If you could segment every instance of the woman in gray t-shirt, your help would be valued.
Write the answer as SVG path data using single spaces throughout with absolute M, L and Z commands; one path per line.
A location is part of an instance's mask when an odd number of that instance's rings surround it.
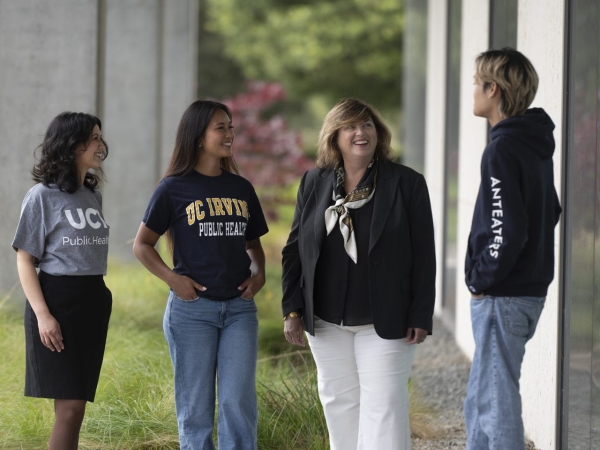
M 106 274 L 109 228 L 102 215 L 102 199 L 98 187 L 102 174 L 101 164 L 108 154 L 108 148 L 102 137 L 100 119 L 89 114 L 66 112 L 57 116 L 50 124 L 42 144 L 40 161 L 32 170 L 33 179 L 38 183 L 28 191 L 23 201 L 20 219 L 12 245 L 17 252 L 17 264 L 20 281 L 27 298 L 25 314 L 26 360 L 25 396 L 54 399 L 55 421 L 49 443 L 49 449 L 77 448 L 79 433 L 85 411 L 86 402 L 94 399 L 102 362 L 113 298 L 102 277 Z

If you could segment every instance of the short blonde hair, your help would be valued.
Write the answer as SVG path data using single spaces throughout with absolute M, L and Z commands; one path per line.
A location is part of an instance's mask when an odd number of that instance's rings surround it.
M 492 50 L 484 52 L 478 55 L 475 61 L 476 67 L 476 77 L 483 82 L 484 91 L 488 90 L 490 83 L 496 83 L 501 93 L 501 99 L 498 107 L 501 118 L 506 118 L 524 113 L 534 100 L 538 88 L 539 80 L 537 73 L 529 60 L 517 50 L 508 47 L 500 50 Z
M 375 126 L 377 133 L 377 144 L 375 152 L 375 156 L 384 160 L 391 160 L 392 150 L 390 146 L 391 140 L 391 133 L 389 129 L 383 121 L 378 111 L 370 105 L 358 99 L 348 98 L 340 101 L 329 111 L 324 120 L 319 136 L 316 163 L 317 168 L 332 168 L 342 163 L 342 156 L 339 148 L 337 142 L 338 131 L 345 126 L 365 121 L 371 119 Z

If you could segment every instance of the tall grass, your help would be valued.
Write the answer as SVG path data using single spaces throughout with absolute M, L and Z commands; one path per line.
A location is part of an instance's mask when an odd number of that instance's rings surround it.
M 113 292 L 113 311 L 102 373 L 96 402 L 89 407 L 82 431 L 82 447 L 92 449 L 120 448 L 129 449 L 178 449 L 177 426 L 173 412 L 172 368 L 162 330 L 162 315 L 169 288 L 138 265 L 130 266 L 122 265 L 112 262 L 106 282 Z
M 80 449 L 125 449 L 178 448 L 177 429 L 173 411 L 172 369 L 161 327 L 161 318 L 167 290 L 163 285 L 138 266 L 124 266 L 112 264 L 106 282 L 113 292 L 113 308 L 104 361 L 95 403 L 88 404 L 86 415 L 82 430 Z M 0 311 L 0 337 L 3 343 L 0 400 L 0 449 L 46 449 L 54 417 L 52 401 L 27 398 L 22 395 L 24 375 L 24 338 L 22 318 L 5 311 Z
M 169 288 L 138 264 L 126 265 L 110 261 L 106 282 L 113 294 L 113 307 L 104 361 L 95 402 L 88 405 L 81 433 L 80 450 L 113 449 L 149 450 L 154 449 L 179 449 L 174 406 L 173 371 L 162 329 L 162 317 Z M 257 375 L 257 389 L 259 404 L 259 449 L 264 450 L 320 450 L 328 448 L 327 430 L 316 387 L 316 370 L 309 350 L 300 351 L 286 342 L 282 332 L 283 324 L 281 319 L 280 250 L 285 240 L 286 227 L 276 224 L 264 240 L 265 249 L 268 256 L 267 283 L 256 298 L 259 313 L 259 361 Z M 2 343 L 0 379 L 0 449 L 46 449 L 54 417 L 52 401 L 23 397 L 25 355 L 22 317 L 2 304 L 0 308 L 0 339 Z M 418 402 L 411 407 L 416 414 L 411 421 L 414 429 L 427 429 L 428 413 L 420 408 Z M 292 211 L 283 211 L 288 217 Z
M 259 367 L 257 392 L 258 396 L 260 413 L 258 435 L 259 448 L 266 450 L 293 450 L 298 449 L 325 450 L 329 448 L 327 429 L 323 412 L 319 400 L 316 379 L 316 370 L 309 351 L 295 351 L 281 359 L 276 357 L 277 363 L 272 367 L 273 358 L 263 359 Z

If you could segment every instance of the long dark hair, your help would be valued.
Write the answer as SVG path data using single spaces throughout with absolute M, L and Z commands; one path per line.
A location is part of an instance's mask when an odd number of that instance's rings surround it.
M 223 110 L 231 121 L 232 117 L 231 110 L 225 105 L 216 101 L 204 100 L 198 100 L 191 104 L 186 110 L 183 115 L 178 128 L 176 137 L 175 146 L 168 167 L 163 177 L 164 178 L 171 176 L 181 176 L 187 174 L 193 170 L 197 162 L 200 150 L 199 143 L 204 136 L 207 127 L 213 115 L 217 109 Z M 221 158 L 220 165 L 221 170 L 238 174 L 240 173 L 232 156 L 225 158 Z M 173 255 L 173 241 L 169 230 L 165 234 L 170 255 Z
M 100 119 L 90 114 L 74 112 L 63 112 L 53 119 L 47 130 L 43 141 L 36 150 L 41 149 L 39 162 L 33 168 L 31 172 L 34 181 L 43 183 L 45 185 L 56 184 L 61 191 L 73 193 L 80 187 L 80 177 L 76 163 L 77 152 L 80 151 L 81 146 L 86 146 L 92 136 L 93 130 L 96 125 L 101 129 L 102 127 Z M 101 168 L 94 169 L 94 173 L 86 172 L 83 185 L 93 191 L 105 177 Z M 105 147 L 104 160 L 108 154 L 108 145 L 103 141 Z
M 197 162 L 200 150 L 199 143 L 204 136 L 207 127 L 213 115 L 217 109 L 223 110 L 231 121 L 232 115 L 230 109 L 225 105 L 218 102 L 206 100 L 198 100 L 191 104 L 186 110 L 183 115 L 178 128 L 176 137 L 175 146 L 167 169 L 163 177 L 176 176 L 184 175 L 193 170 Z M 221 170 L 238 174 L 239 171 L 233 157 L 221 158 Z

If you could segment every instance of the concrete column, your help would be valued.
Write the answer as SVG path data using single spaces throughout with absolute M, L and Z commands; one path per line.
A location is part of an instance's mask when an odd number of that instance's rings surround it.
M 98 0 L 62 0 L 58 1 L 36 0 L 0 0 L 0 137 L 0 177 L 2 184 L 0 199 L 2 210 L 0 217 L 0 240 L 3 244 L 0 254 L 0 302 L 11 288 L 18 286 L 15 254 L 10 248 L 20 213 L 21 202 L 26 192 L 34 184 L 29 173 L 35 162 L 33 155 L 34 150 L 41 142 L 46 129 L 52 119 L 59 113 L 68 110 L 97 114 L 96 93 L 97 84 L 98 14 Z M 23 299 L 22 291 L 18 288 L 12 292 L 15 299 Z
M 168 164 L 174 145 L 177 127 L 185 109 L 197 98 L 197 85 L 199 17 L 199 0 L 181 0 L 175 1 L 169 0 L 163 2 L 163 39 L 161 116 L 162 120 L 161 133 L 161 148 L 159 170 L 158 176 L 162 176 Z
M 488 140 L 487 133 L 488 127 L 487 120 L 473 116 L 473 91 L 474 59 L 480 53 L 488 49 L 489 33 L 489 0 L 463 0 L 461 55 L 460 116 L 459 146 L 458 193 L 457 263 L 456 286 L 456 323 L 455 330 L 457 343 L 470 358 L 474 349 L 470 318 L 470 296 L 464 281 L 464 257 L 466 252 L 474 207 L 480 183 L 480 168 L 481 156 Z
M 441 301 L 443 269 L 442 257 L 443 253 L 444 225 L 444 190 L 445 180 L 444 165 L 445 131 L 446 79 L 447 41 L 447 0 L 428 0 L 427 49 L 426 101 L 425 114 L 426 119 L 425 134 L 425 174 L 430 195 L 434 224 L 437 260 L 436 293 L 437 291 L 436 313 L 441 314 Z
M 104 215 L 111 228 L 110 253 L 112 257 L 132 259 L 131 244 L 138 228 L 148 199 L 157 180 L 160 145 L 160 115 L 159 111 L 160 95 L 161 2 L 157 0 L 105 0 L 105 23 L 103 99 L 103 112 L 104 136 L 110 147 L 110 154 L 104 165 L 108 180 L 104 191 Z
M 403 55 L 403 85 L 402 90 L 403 112 L 403 163 L 421 173 L 424 169 L 425 150 L 424 146 L 425 138 L 425 121 L 427 50 L 427 2 L 420 0 L 407 0 L 405 4 L 405 25 Z
M 198 9 L 198 0 L 105 0 L 105 59 L 103 93 L 103 111 L 106 139 L 111 146 L 111 153 L 105 164 L 105 170 L 109 181 L 105 189 L 105 214 L 111 229 L 110 256 L 133 261 L 131 246 L 149 199 L 172 151 L 177 125 L 185 108 L 194 100 L 195 87 Z
M 523 399 L 523 415 L 526 432 L 539 448 L 545 450 L 552 450 L 561 447 L 556 441 L 557 394 L 560 387 L 557 377 L 558 366 L 561 362 L 559 351 L 559 343 L 561 322 L 559 295 L 559 274 L 562 258 L 560 251 L 560 237 L 561 221 L 555 231 L 555 281 L 550 285 L 545 307 L 534 338 L 527 344 L 525 361 L 522 369 L 521 388 Z M 554 159 L 555 185 L 560 196 L 562 179 L 562 159 L 564 155 L 563 140 L 563 111 L 565 99 L 564 78 L 565 57 L 564 53 L 565 31 L 565 2 L 561 0 L 530 0 L 519 3 L 518 40 L 518 49 L 530 59 L 539 75 L 540 83 L 536 98 L 532 106 L 543 107 L 553 120 L 556 126 L 554 136 L 557 144 Z
M 131 245 L 148 200 L 172 150 L 177 125 L 184 110 L 195 98 L 199 0 L 0 0 L 0 167 L 0 176 L 4 186 L 0 192 L 3 212 L 0 216 L 0 238 L 5 244 L 5 251 L 0 253 L 0 305 L 7 292 L 14 288 L 13 297 L 21 299 L 14 254 L 8 249 L 18 221 L 23 196 L 32 185 L 30 171 L 34 163 L 33 151 L 40 142 L 49 123 L 58 113 L 68 110 L 88 112 L 99 116 L 103 122 L 103 131 L 111 150 L 104 166 L 108 181 L 104 189 L 104 211 L 111 230 L 110 257 L 132 261 Z

